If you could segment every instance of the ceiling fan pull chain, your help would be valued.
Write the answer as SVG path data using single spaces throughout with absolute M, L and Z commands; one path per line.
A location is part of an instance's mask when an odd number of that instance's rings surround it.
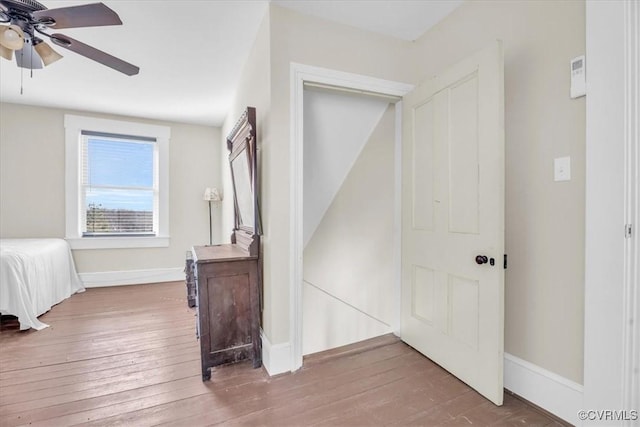
M 20 73 L 20 94 L 23 95 L 23 72 L 24 70 L 21 66 Z

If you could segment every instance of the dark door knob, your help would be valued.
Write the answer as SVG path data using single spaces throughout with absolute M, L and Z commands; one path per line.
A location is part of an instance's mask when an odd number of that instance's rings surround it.
M 476 263 L 480 265 L 484 264 L 488 262 L 488 257 L 483 255 L 477 255 L 475 259 Z

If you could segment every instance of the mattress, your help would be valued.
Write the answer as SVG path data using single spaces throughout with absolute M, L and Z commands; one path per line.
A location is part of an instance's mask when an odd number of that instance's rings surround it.
M 52 306 L 70 297 L 74 293 L 84 291 L 82 283 L 76 271 L 70 248 L 65 240 L 59 239 L 0 239 L 0 313 L 4 315 L 13 315 L 18 318 L 21 330 L 32 328 L 40 330 L 49 326 L 38 320 L 38 316 L 50 310 Z

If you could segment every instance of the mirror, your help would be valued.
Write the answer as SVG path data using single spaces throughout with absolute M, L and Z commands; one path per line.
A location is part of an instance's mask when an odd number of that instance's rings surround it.
M 232 177 L 237 206 L 237 223 L 243 227 L 255 229 L 255 215 L 252 186 L 251 181 L 250 166 L 246 148 L 236 155 L 231 161 L 231 167 Z

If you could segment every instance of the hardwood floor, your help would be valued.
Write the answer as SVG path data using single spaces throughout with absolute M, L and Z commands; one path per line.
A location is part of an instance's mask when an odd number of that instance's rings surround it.
M 269 378 L 264 369 L 252 369 L 249 362 L 213 369 L 210 382 L 201 382 L 198 343 L 195 336 L 194 310 L 187 307 L 184 282 L 90 289 L 63 302 L 40 318 L 51 327 L 41 331 L 18 332 L 16 321 L 3 321 L 0 330 L 0 426 L 130 425 L 135 426 L 165 425 L 190 427 L 223 423 L 229 425 L 336 425 L 345 426 L 368 425 L 448 425 L 545 426 L 562 424 L 506 393 L 503 407 L 496 407 L 438 366 L 392 336 L 387 336 L 307 357 L 301 371 Z

